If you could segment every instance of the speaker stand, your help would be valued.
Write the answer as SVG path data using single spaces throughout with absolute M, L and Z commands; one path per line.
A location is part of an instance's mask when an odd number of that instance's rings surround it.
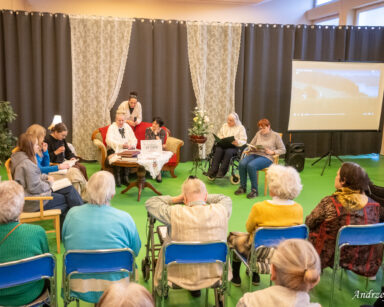
M 330 140 L 329 151 L 325 153 L 318 159 L 312 163 L 312 166 L 324 158 L 326 158 L 325 163 L 322 170 L 321 175 L 322 176 L 325 170 L 325 168 L 327 165 L 327 163 L 330 167 L 331 163 L 331 157 L 334 156 L 342 163 L 344 162 L 338 155 L 334 154 L 334 151 L 332 150 L 333 138 L 334 133 L 332 131 Z

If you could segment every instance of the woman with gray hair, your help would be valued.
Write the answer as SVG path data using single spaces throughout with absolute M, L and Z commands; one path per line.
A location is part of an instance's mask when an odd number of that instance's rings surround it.
M 227 118 L 227 122 L 223 124 L 217 135 L 221 139 L 231 137 L 235 138 L 234 139 L 231 144 L 224 143 L 222 144 L 219 142 L 215 145 L 213 150 L 214 152 L 212 162 L 207 173 L 208 178 L 212 180 L 215 178 L 220 178 L 224 177 L 228 170 L 229 164 L 232 157 L 237 153 L 238 149 L 246 144 L 247 140 L 247 136 L 246 131 L 239 118 L 238 114 L 232 111 Z
M 48 244 L 46 234 L 44 230 L 41 226 L 28 224 L 20 224 L 19 217 L 23 209 L 24 203 L 24 188 L 15 181 L 5 181 L 0 183 L 0 263 L 5 263 L 39 255 L 49 252 Z M 18 306 L 27 304 L 33 301 L 40 296 L 44 289 L 44 280 L 28 283 L 23 285 L 0 290 L 0 306 Z
M 115 183 L 114 176 L 110 173 L 106 171 L 99 171 L 92 175 L 88 182 L 86 187 L 89 203 L 82 206 L 71 209 L 68 213 L 63 226 L 63 242 L 66 250 L 87 249 L 87 250 L 104 249 L 130 248 L 137 257 L 141 246 L 141 243 L 136 226 L 131 216 L 126 212 L 111 207 L 111 200 L 115 194 Z M 71 287 L 72 289 L 81 300 L 92 303 L 97 303 L 104 291 L 115 281 L 128 279 L 127 273 L 112 273 L 98 276 L 84 274 L 78 275 L 76 281 Z
M 116 282 L 105 291 L 96 307 L 153 307 L 155 306 L 153 297 L 146 288 L 136 283 L 130 282 Z
M 269 192 L 272 199 L 259 202 L 253 205 L 246 224 L 247 233 L 230 233 L 228 239 L 228 243 L 246 258 L 249 257 L 255 232 L 258 227 L 285 227 L 303 224 L 303 209 L 300 204 L 296 203 L 294 200 L 300 193 L 302 189 L 301 179 L 297 171 L 293 168 L 280 165 L 271 165 L 268 169 L 267 176 L 268 180 Z M 236 286 L 240 286 L 241 280 L 239 273 L 241 264 L 240 260 L 234 257 L 232 265 L 233 269 L 233 276 L 232 283 Z M 269 266 L 264 265 L 272 254 L 272 250 L 267 258 L 260 261 L 260 267 L 268 273 L 269 271 Z M 259 275 L 254 273 L 252 279 L 253 285 L 258 285 L 260 280 Z

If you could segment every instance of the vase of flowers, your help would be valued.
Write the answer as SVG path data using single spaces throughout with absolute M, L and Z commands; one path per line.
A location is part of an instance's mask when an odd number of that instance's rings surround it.
M 193 116 L 192 127 L 188 130 L 190 138 L 191 141 L 195 143 L 201 144 L 205 143 L 207 139 L 206 135 L 209 131 L 209 119 L 205 112 L 196 106 L 193 112 Z

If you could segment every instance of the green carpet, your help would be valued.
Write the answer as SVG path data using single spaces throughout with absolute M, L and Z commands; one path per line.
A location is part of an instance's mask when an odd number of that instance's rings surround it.
M 307 159 L 304 171 L 300 173 L 304 188 L 300 196 L 296 200 L 304 207 L 304 216 L 308 215 L 311 211 L 324 196 L 331 194 L 334 190 L 334 179 L 341 162 L 333 157 L 331 165 L 326 167 L 324 175 L 320 176 L 325 161 L 321 161 L 312 167 L 311 163 L 316 159 Z M 137 225 L 142 243 L 142 247 L 136 262 L 140 269 L 141 261 L 145 255 L 146 229 L 147 216 L 144 204 L 147 199 L 155 195 L 150 189 L 144 189 L 140 202 L 137 201 L 137 188 L 131 189 L 127 194 L 119 194 L 124 188 L 118 188 L 112 203 L 113 207 L 129 212 Z M 245 231 L 245 223 L 253 203 L 270 198 L 261 196 L 253 200 L 248 200 L 244 195 L 236 197 L 233 193 L 237 187 L 231 184 L 228 178 L 218 179 L 214 182 L 210 182 L 198 172 L 199 177 L 206 183 L 209 193 L 221 193 L 231 196 L 233 203 L 233 210 L 229 225 L 229 231 Z M 335 306 L 359 306 L 363 304 L 370 304 L 376 300 L 372 298 L 354 298 L 357 290 L 369 293 L 369 289 L 378 293 L 382 282 L 382 274 L 380 270 L 376 281 L 369 281 L 368 286 L 364 286 L 367 280 L 350 272 L 344 274 L 342 282 L 342 290 L 335 289 Z M 384 186 L 384 157 L 374 154 L 357 156 L 343 156 L 342 159 L 358 163 L 364 167 L 375 184 Z M 163 175 L 163 182 L 159 184 L 152 179 L 148 179 L 162 194 L 178 195 L 183 181 L 187 178 L 193 163 L 180 163 L 176 170 L 177 178 L 171 178 L 168 172 Z M 324 306 L 328 305 L 330 291 L 332 270 L 326 269 L 322 274 L 320 283 L 311 291 L 311 298 L 313 302 L 317 302 Z M 165 306 L 204 306 L 204 291 L 200 298 L 192 298 L 186 290 L 171 290 Z M 242 284 L 240 288 L 232 286 L 227 306 L 235 306 L 238 300 L 248 290 L 248 279 L 245 275 L 244 267 L 242 267 Z M 62 253 L 56 255 L 58 260 L 58 281 L 61 285 L 62 256 L 64 249 L 62 244 Z M 269 286 L 269 275 L 262 275 L 260 287 L 253 287 L 254 290 L 261 289 Z M 99 170 L 99 165 L 95 163 L 86 164 L 89 176 Z M 49 243 L 51 251 L 56 254 L 55 236 L 49 234 Z M 143 281 L 140 271 L 139 283 L 150 289 L 152 280 L 147 283 Z M 264 186 L 264 175 L 260 175 L 259 189 L 262 193 Z M 211 289 L 209 297 L 209 305 L 214 306 L 213 291 Z M 3 180 L 7 177 L 3 166 L 0 172 Z M 81 306 L 87 306 L 92 304 L 81 302 Z M 64 305 L 59 298 L 59 306 Z M 337 286 L 339 280 L 340 274 L 337 275 Z M 45 223 L 43 227 L 52 227 Z

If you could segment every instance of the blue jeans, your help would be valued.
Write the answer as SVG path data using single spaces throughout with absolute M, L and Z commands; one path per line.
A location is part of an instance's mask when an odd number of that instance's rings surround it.
M 84 204 L 81 197 L 74 187 L 72 185 L 67 187 L 51 193 L 51 195 L 53 199 L 48 201 L 44 206 L 45 211 L 46 210 L 53 209 L 61 209 L 64 216 L 70 208 Z
M 271 165 L 272 161 L 265 157 L 253 154 L 245 156 L 239 163 L 240 185 L 246 190 L 247 182 L 247 172 L 249 176 L 251 183 L 251 188 L 258 191 L 258 180 L 257 171 L 265 168 Z

